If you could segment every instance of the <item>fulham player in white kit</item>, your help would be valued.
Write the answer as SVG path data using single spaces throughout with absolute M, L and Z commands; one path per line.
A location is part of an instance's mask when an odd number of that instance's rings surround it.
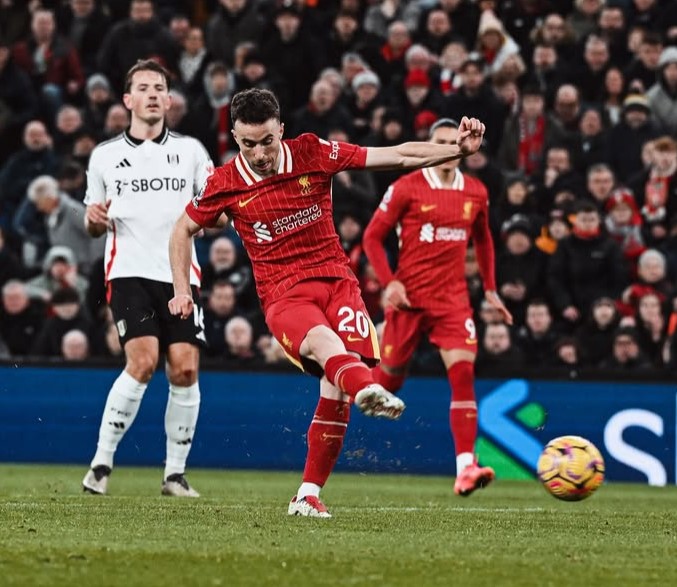
M 195 302 L 192 321 L 169 314 L 167 303 L 173 296 L 172 278 L 168 252 L 169 239 L 174 223 L 213 170 L 213 165 L 200 141 L 168 131 L 164 118 L 170 106 L 168 73 L 158 64 L 151 60 L 138 62 L 127 74 L 123 99 L 131 114 L 131 126 L 124 133 L 98 146 L 92 154 L 88 170 L 86 227 L 93 237 L 106 235 L 105 272 L 108 299 L 126 357 L 125 369 L 113 383 L 103 413 L 96 452 L 83 482 L 83 490 L 96 494 L 106 494 L 117 446 L 133 422 L 148 383 L 156 369 L 161 351 L 166 353 L 169 394 L 165 417 L 167 449 L 162 494 L 196 498 L 200 495 L 187 483 L 184 473 L 198 416 L 200 395 L 197 379 L 200 347 L 205 340 L 201 310 L 196 289 L 200 284 L 200 270 L 193 247 L 190 281 Z

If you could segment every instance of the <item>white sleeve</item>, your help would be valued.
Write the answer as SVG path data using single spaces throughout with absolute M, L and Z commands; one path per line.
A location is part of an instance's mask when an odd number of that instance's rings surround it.
M 208 177 L 214 173 L 214 165 L 205 148 L 199 140 L 195 139 L 195 161 L 193 191 L 193 195 L 195 196 L 199 194 L 206 182 Z
M 86 194 L 84 200 L 86 206 L 98 203 L 105 204 L 106 198 L 106 188 L 104 180 L 104 170 L 102 166 L 102 161 L 100 155 L 99 157 L 96 149 L 92 152 L 87 171 L 87 183 Z

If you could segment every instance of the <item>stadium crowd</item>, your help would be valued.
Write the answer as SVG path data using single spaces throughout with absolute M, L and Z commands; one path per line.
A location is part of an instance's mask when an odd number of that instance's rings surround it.
M 487 125 L 483 149 L 462 162 L 462 171 L 479 177 L 489 189 L 499 292 L 516 319 L 510 328 L 486 301 L 472 248 L 465 265 L 479 336 L 478 374 L 487 374 L 503 367 L 540 370 L 661 373 L 677 369 L 677 2 L 666 0 L 293 0 L 0 0 L 0 357 L 39 356 L 73 360 L 121 356 L 122 350 L 105 300 L 103 239 L 90 239 L 83 225 L 88 157 L 96 145 L 124 131 L 130 119 L 120 100 L 124 74 L 139 58 L 155 58 L 172 72 L 172 107 L 166 122 L 171 129 L 200 139 L 216 164 L 234 156 L 228 105 L 234 92 L 251 87 L 269 88 L 279 96 L 287 138 L 311 131 L 324 138 L 374 146 L 394 145 L 408 139 L 426 140 L 430 126 L 440 117 L 477 116 Z M 263 322 L 249 264 L 236 232 L 229 229 L 208 231 L 196 242 L 202 267 L 208 359 L 248 366 L 284 362 L 283 353 Z M 362 231 L 397 172 L 349 172 L 337 174 L 333 189 L 336 227 L 375 323 L 382 322 L 382 289 L 361 248 Z M 423 345 L 416 357 L 417 370 L 436 370 L 439 355 Z M 396 235 L 388 243 L 393 264 L 398 256 Z

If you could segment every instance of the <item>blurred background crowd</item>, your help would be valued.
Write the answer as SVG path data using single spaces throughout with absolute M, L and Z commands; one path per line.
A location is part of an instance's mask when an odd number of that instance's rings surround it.
M 200 138 L 215 162 L 226 162 L 237 149 L 230 134 L 229 102 L 234 92 L 251 87 L 272 89 L 280 99 L 287 138 L 310 131 L 324 138 L 378 147 L 427 137 L 429 127 L 440 117 L 478 116 L 487 126 L 486 140 L 479 152 L 463 161 L 462 171 L 479 177 L 489 189 L 499 292 L 517 319 L 511 328 L 484 302 L 474 250 L 469 251 L 465 269 L 479 334 L 478 374 L 487 375 L 507 367 L 537 374 L 539 370 L 664 373 L 677 370 L 677 1 L 665 0 L 0 0 L 0 357 L 50 357 L 62 360 L 120 357 L 121 350 L 104 295 L 103 239 L 89 239 L 83 225 L 87 161 L 95 145 L 124 131 L 130 119 L 120 100 L 124 74 L 139 58 L 155 58 L 171 71 L 173 100 L 167 123 L 174 130 Z M 248 259 L 234 230 L 208 232 L 196 242 L 202 267 L 207 338 L 206 361 L 249 366 L 284 362 L 282 351 L 267 331 L 259 307 Z M 361 249 L 361 235 L 386 188 L 399 173 L 340 172 L 334 180 L 335 224 L 375 324 L 382 321 L 381 288 Z M 416 355 L 415 368 L 426 373 L 441 368 L 437 353 L 424 344 Z M 397 240 L 387 243 L 392 261 L 397 262 Z

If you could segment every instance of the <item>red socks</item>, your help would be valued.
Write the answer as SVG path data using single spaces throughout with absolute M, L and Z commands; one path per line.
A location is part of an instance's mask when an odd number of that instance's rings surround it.
M 316 410 L 307 434 L 308 451 L 303 476 L 303 483 L 312 483 L 323 487 L 333 469 L 341 451 L 350 416 L 350 403 L 320 397 Z
M 402 387 L 405 377 L 405 373 L 397 374 L 390 374 L 383 370 L 380 366 L 377 366 L 372 369 L 372 375 L 375 382 L 379 384 L 392 393 L 397 392 Z
M 369 367 L 357 358 L 347 354 L 330 357 L 326 362 L 324 368 L 325 374 L 330 383 L 345 393 L 353 397 L 362 389 L 375 382 L 374 381 Z
M 463 453 L 474 453 L 477 434 L 477 407 L 474 390 L 474 368 L 473 363 L 466 361 L 461 361 L 452 365 L 447 371 L 451 390 L 451 403 L 449 417 L 451 431 L 454 439 L 456 455 Z

